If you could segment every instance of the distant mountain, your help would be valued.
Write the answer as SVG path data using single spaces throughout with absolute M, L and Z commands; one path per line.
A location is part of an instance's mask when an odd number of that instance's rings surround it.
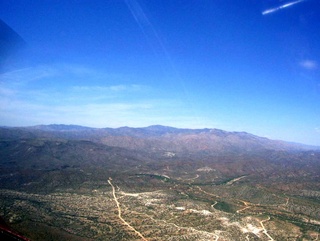
M 186 173 L 190 173 L 204 166 L 209 166 L 216 162 L 218 173 L 214 178 L 223 179 L 230 175 L 243 175 L 261 170 L 264 174 L 281 168 L 277 164 L 290 162 L 291 167 L 295 169 L 302 165 L 307 160 L 313 164 L 308 167 L 309 172 L 316 170 L 311 168 L 314 164 L 319 155 L 319 151 L 314 148 L 282 141 L 271 140 L 244 132 L 229 132 L 217 129 L 182 129 L 158 125 L 141 128 L 122 127 L 118 128 L 93 128 L 74 125 L 40 125 L 31 127 L 0 127 L 0 156 L 4 159 L 0 163 L 0 168 L 4 172 L 15 170 L 23 170 L 48 171 L 82 167 L 91 168 L 106 168 L 110 170 L 121 171 L 128 169 L 133 170 L 138 167 L 140 171 L 161 170 L 166 166 L 171 166 L 173 170 L 180 170 L 181 163 Z M 295 159 L 299 160 L 296 164 Z M 32 173 L 31 177 L 35 178 Z M 289 171 L 288 167 L 284 165 Z
M 223 240 L 269 240 L 262 226 L 276 240 L 287 240 L 287 237 L 304 237 L 307 241 L 318 237 L 320 216 L 320 151 L 303 145 L 267 139 L 244 132 L 229 132 L 217 129 L 182 129 L 157 125 L 143 128 L 94 128 L 72 125 L 42 125 L 30 127 L 0 127 L 0 205 L 1 215 L 14 228 L 32 240 L 132 240 L 138 237 L 123 239 L 124 235 L 132 234 L 119 218 L 117 207 L 123 208 L 124 218 L 151 239 L 166 240 L 171 236 L 191 240 L 210 240 L 217 239 L 217 235 L 207 236 L 209 230 L 219 230 L 219 235 L 224 234 Z M 252 232 L 258 230 L 257 234 L 243 231 L 255 226 Z M 296 230 L 296 236 L 292 236 L 292 230 Z M 193 236 L 196 229 L 199 236 Z
M 93 128 L 75 125 L 53 125 L 42 125 L 30 127 L 0 128 L 0 139 L 30 138 L 60 138 L 72 140 L 87 140 L 108 145 L 110 146 L 149 151 L 170 151 L 184 153 L 197 153 L 201 152 L 208 153 L 237 153 L 252 152 L 264 150 L 306 150 L 319 149 L 319 147 L 315 147 L 269 139 L 244 132 L 229 132 L 217 129 L 181 129 L 172 127 L 157 125 L 141 128 L 122 127 L 118 128 Z

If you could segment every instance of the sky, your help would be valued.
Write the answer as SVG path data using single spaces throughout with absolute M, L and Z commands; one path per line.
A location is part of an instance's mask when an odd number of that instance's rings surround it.
M 215 128 L 231 131 L 244 131 L 264 137 L 320 146 L 320 2 L 316 0 L 299 0 L 295 1 L 273 0 L 178 0 L 171 1 L 157 0 L 72 0 L 68 1 L 52 0 L 1 0 L 0 5 L 0 19 L 13 29 L 25 42 L 24 47 L 18 48 L 1 57 L 0 65 L 0 126 L 29 126 L 43 124 L 73 124 L 94 127 L 143 127 L 156 124 L 186 128 Z

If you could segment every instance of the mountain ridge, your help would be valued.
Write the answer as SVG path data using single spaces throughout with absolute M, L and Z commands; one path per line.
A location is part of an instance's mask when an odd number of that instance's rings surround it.
M 296 237 L 305 237 L 309 241 L 318 235 L 320 215 L 318 211 L 320 206 L 320 151 L 312 149 L 305 150 L 301 146 L 256 136 L 245 132 L 230 132 L 214 129 L 182 129 L 158 126 L 142 128 L 90 128 L 72 125 L 53 125 L 24 128 L 0 128 L 0 210 L 10 210 L 0 214 L 15 228 L 34 240 L 78 240 L 80 236 L 91 240 L 133 240 L 121 238 L 128 234 L 115 210 L 116 206 L 113 201 L 117 197 L 128 221 L 149 237 L 166 241 L 168 236 L 181 236 L 181 231 L 178 225 L 201 228 L 199 232 L 218 229 L 226 233 L 225 240 L 247 240 L 252 237 L 256 240 L 268 240 L 261 227 L 263 221 L 275 240 L 285 240 L 296 229 Z M 261 235 L 256 237 L 242 231 L 253 225 Z M 168 222 L 176 224 L 162 227 L 163 233 L 150 229 Z M 193 232 L 187 232 L 181 237 L 189 237 L 194 240 Z M 43 232 L 52 237 L 56 234 L 58 238 L 43 238 Z M 116 192 L 112 189 L 110 182 L 117 186 Z M 70 239 L 69 230 L 76 236 Z M 92 227 L 100 231 L 93 234 Z M 38 223 L 44 223 L 43 227 L 39 229 Z M 62 232 L 67 225 L 67 234 Z M 113 235 L 119 235 L 120 239 L 115 239 Z M 204 236 L 198 240 L 209 240 Z M 55 232 L 51 227 L 55 227 L 59 232 Z M 102 239 L 100 233 L 106 231 Z M 175 214 L 178 218 L 173 220 Z
M 320 146 L 314 146 L 279 140 L 273 140 L 265 137 L 261 137 L 247 132 L 229 131 L 213 128 L 194 129 L 184 128 L 180 128 L 158 125 L 153 125 L 146 127 L 130 127 L 126 126 L 115 128 L 106 127 L 104 128 L 96 128 L 78 125 L 51 124 L 49 125 L 40 125 L 24 127 L 0 127 L 0 138 L 36 138 L 56 138 L 79 139 L 88 140 L 102 143 L 113 146 L 118 146 L 127 148 L 145 148 L 152 142 L 156 142 L 162 147 L 171 148 L 175 146 L 185 146 L 185 149 L 193 149 L 204 150 L 211 149 L 216 150 L 220 148 L 230 146 L 248 149 L 263 149 L 292 150 L 296 149 L 303 150 L 319 150 Z M 136 142 L 130 147 L 129 142 Z

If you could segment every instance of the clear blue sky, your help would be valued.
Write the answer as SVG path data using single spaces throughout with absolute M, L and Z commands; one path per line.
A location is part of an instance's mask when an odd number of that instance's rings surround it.
M 25 126 L 56 123 L 84 125 L 94 127 L 113 127 L 126 126 L 139 127 L 157 124 L 193 128 L 216 128 L 232 131 L 244 131 L 269 138 L 320 145 L 320 2 L 316 0 L 294 1 L 272 0 L 126 0 L 49 1 L 1 0 L 0 5 L 0 18 L 19 34 L 27 44 L 25 48 L 8 56 L 0 72 L 0 125 L 11 126 Z

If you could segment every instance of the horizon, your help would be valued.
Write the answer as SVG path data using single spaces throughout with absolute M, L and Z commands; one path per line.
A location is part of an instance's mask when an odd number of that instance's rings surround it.
M 320 145 L 315 145 L 298 142 L 286 141 L 287 140 L 277 139 L 273 139 L 268 137 L 262 136 L 257 135 L 257 134 L 244 131 L 237 131 L 227 130 L 216 128 L 206 128 L 208 127 L 200 128 L 183 128 L 172 126 L 167 126 L 159 124 L 152 125 L 146 126 L 136 126 L 138 127 L 126 126 L 112 127 L 108 126 L 100 127 L 94 127 L 81 125 L 73 124 L 61 124 L 54 123 L 56 124 L 40 124 L 29 126 L 0 126 L 0 128 L 29 128 L 45 126 L 60 126 L 79 127 L 93 129 L 115 129 L 126 128 L 139 129 L 143 129 L 153 127 L 158 127 L 171 128 L 179 130 L 216 130 L 231 133 L 242 133 L 255 136 L 260 138 L 264 138 L 269 140 L 272 141 L 276 141 L 285 142 L 289 144 L 295 144 L 305 146 L 320 148 Z
M 31 4 L 22 0 L 0 2 L 0 19 L 21 37 L 26 45 L 0 61 L 0 126 L 32 126 L 40 124 L 67 123 L 95 128 L 114 128 L 126 126 L 136 127 L 158 125 L 195 129 L 208 128 L 251 133 L 269 139 L 320 146 L 320 31 L 320 6 L 316 0 L 284 2 L 280 0 L 260 1 L 215 1 L 205 0 L 200 3 L 194 0 L 169 2 L 140 0 L 106 1 L 46 1 L 36 0 Z

